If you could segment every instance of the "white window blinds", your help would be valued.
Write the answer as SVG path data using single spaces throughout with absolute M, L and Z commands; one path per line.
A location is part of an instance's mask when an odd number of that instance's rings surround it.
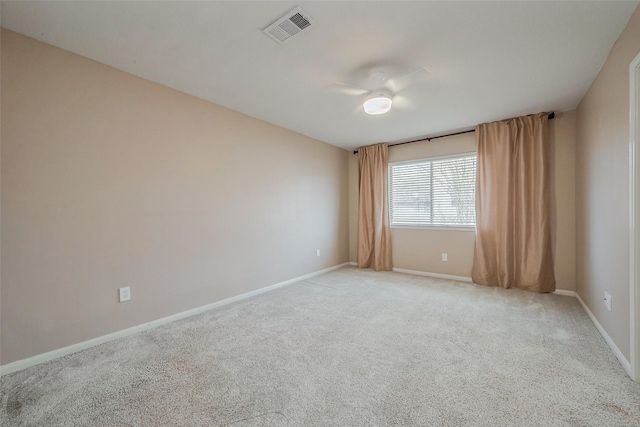
M 476 154 L 468 154 L 389 164 L 389 205 L 391 226 L 471 227 L 475 227 L 475 198 Z

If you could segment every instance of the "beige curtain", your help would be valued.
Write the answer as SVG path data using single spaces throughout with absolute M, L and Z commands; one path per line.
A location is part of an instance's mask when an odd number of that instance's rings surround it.
M 388 147 L 385 143 L 358 148 L 358 156 L 360 181 L 359 194 L 358 263 L 359 268 L 372 268 L 376 271 L 392 271 L 390 232 L 388 208 L 387 180 L 388 170 Z
M 555 283 L 550 234 L 550 211 L 549 153 L 548 118 L 546 112 L 534 115 L 476 126 L 478 144 L 476 194 L 476 242 L 472 278 L 475 283 L 489 286 L 513 287 L 534 292 L 551 292 L 555 290 Z

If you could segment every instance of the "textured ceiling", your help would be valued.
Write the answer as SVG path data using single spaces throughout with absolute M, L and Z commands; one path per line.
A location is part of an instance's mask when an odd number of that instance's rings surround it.
M 634 2 L 559 2 L 347 2 L 309 1 L 297 2 L 99 2 L 2 2 L 1 26 L 114 67 L 340 147 L 351 148 L 381 142 L 398 142 L 471 127 L 479 123 L 543 111 L 574 109 L 590 85 L 638 3 Z M 397 93 L 392 111 L 382 116 L 367 116 L 361 108 L 362 96 L 342 94 L 326 88 L 336 81 L 359 86 L 366 85 L 368 71 L 382 69 L 391 78 L 419 67 L 425 67 L 429 73 L 415 74 L 391 86 Z M 314 26 L 282 46 L 267 37 L 261 30 L 298 4 L 315 22 Z

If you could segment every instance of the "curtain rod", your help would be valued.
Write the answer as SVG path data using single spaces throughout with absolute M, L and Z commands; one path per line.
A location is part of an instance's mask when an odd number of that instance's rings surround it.
M 475 128 L 470 130 L 464 131 L 437 136 L 424 138 L 410 141 L 392 144 L 389 144 L 388 147 L 396 146 L 418 142 L 426 141 L 430 141 L 434 139 L 459 135 L 469 133 L 475 132 Z M 555 118 L 555 112 L 548 113 L 548 119 L 550 120 Z M 358 153 L 358 150 L 354 150 L 353 153 L 354 155 Z

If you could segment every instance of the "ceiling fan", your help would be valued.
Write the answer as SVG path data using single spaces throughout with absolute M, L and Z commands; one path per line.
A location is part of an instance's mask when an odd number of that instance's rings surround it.
M 425 68 L 415 68 L 394 77 L 390 77 L 389 73 L 379 69 L 370 70 L 366 79 L 362 84 L 357 86 L 345 83 L 335 83 L 328 86 L 330 91 L 342 94 L 361 97 L 364 112 L 371 115 L 378 115 L 386 113 L 391 110 L 392 104 L 396 105 L 400 104 L 400 108 L 409 106 L 411 97 L 407 95 L 411 88 L 428 84 L 432 86 L 437 86 L 437 81 L 429 71 Z

